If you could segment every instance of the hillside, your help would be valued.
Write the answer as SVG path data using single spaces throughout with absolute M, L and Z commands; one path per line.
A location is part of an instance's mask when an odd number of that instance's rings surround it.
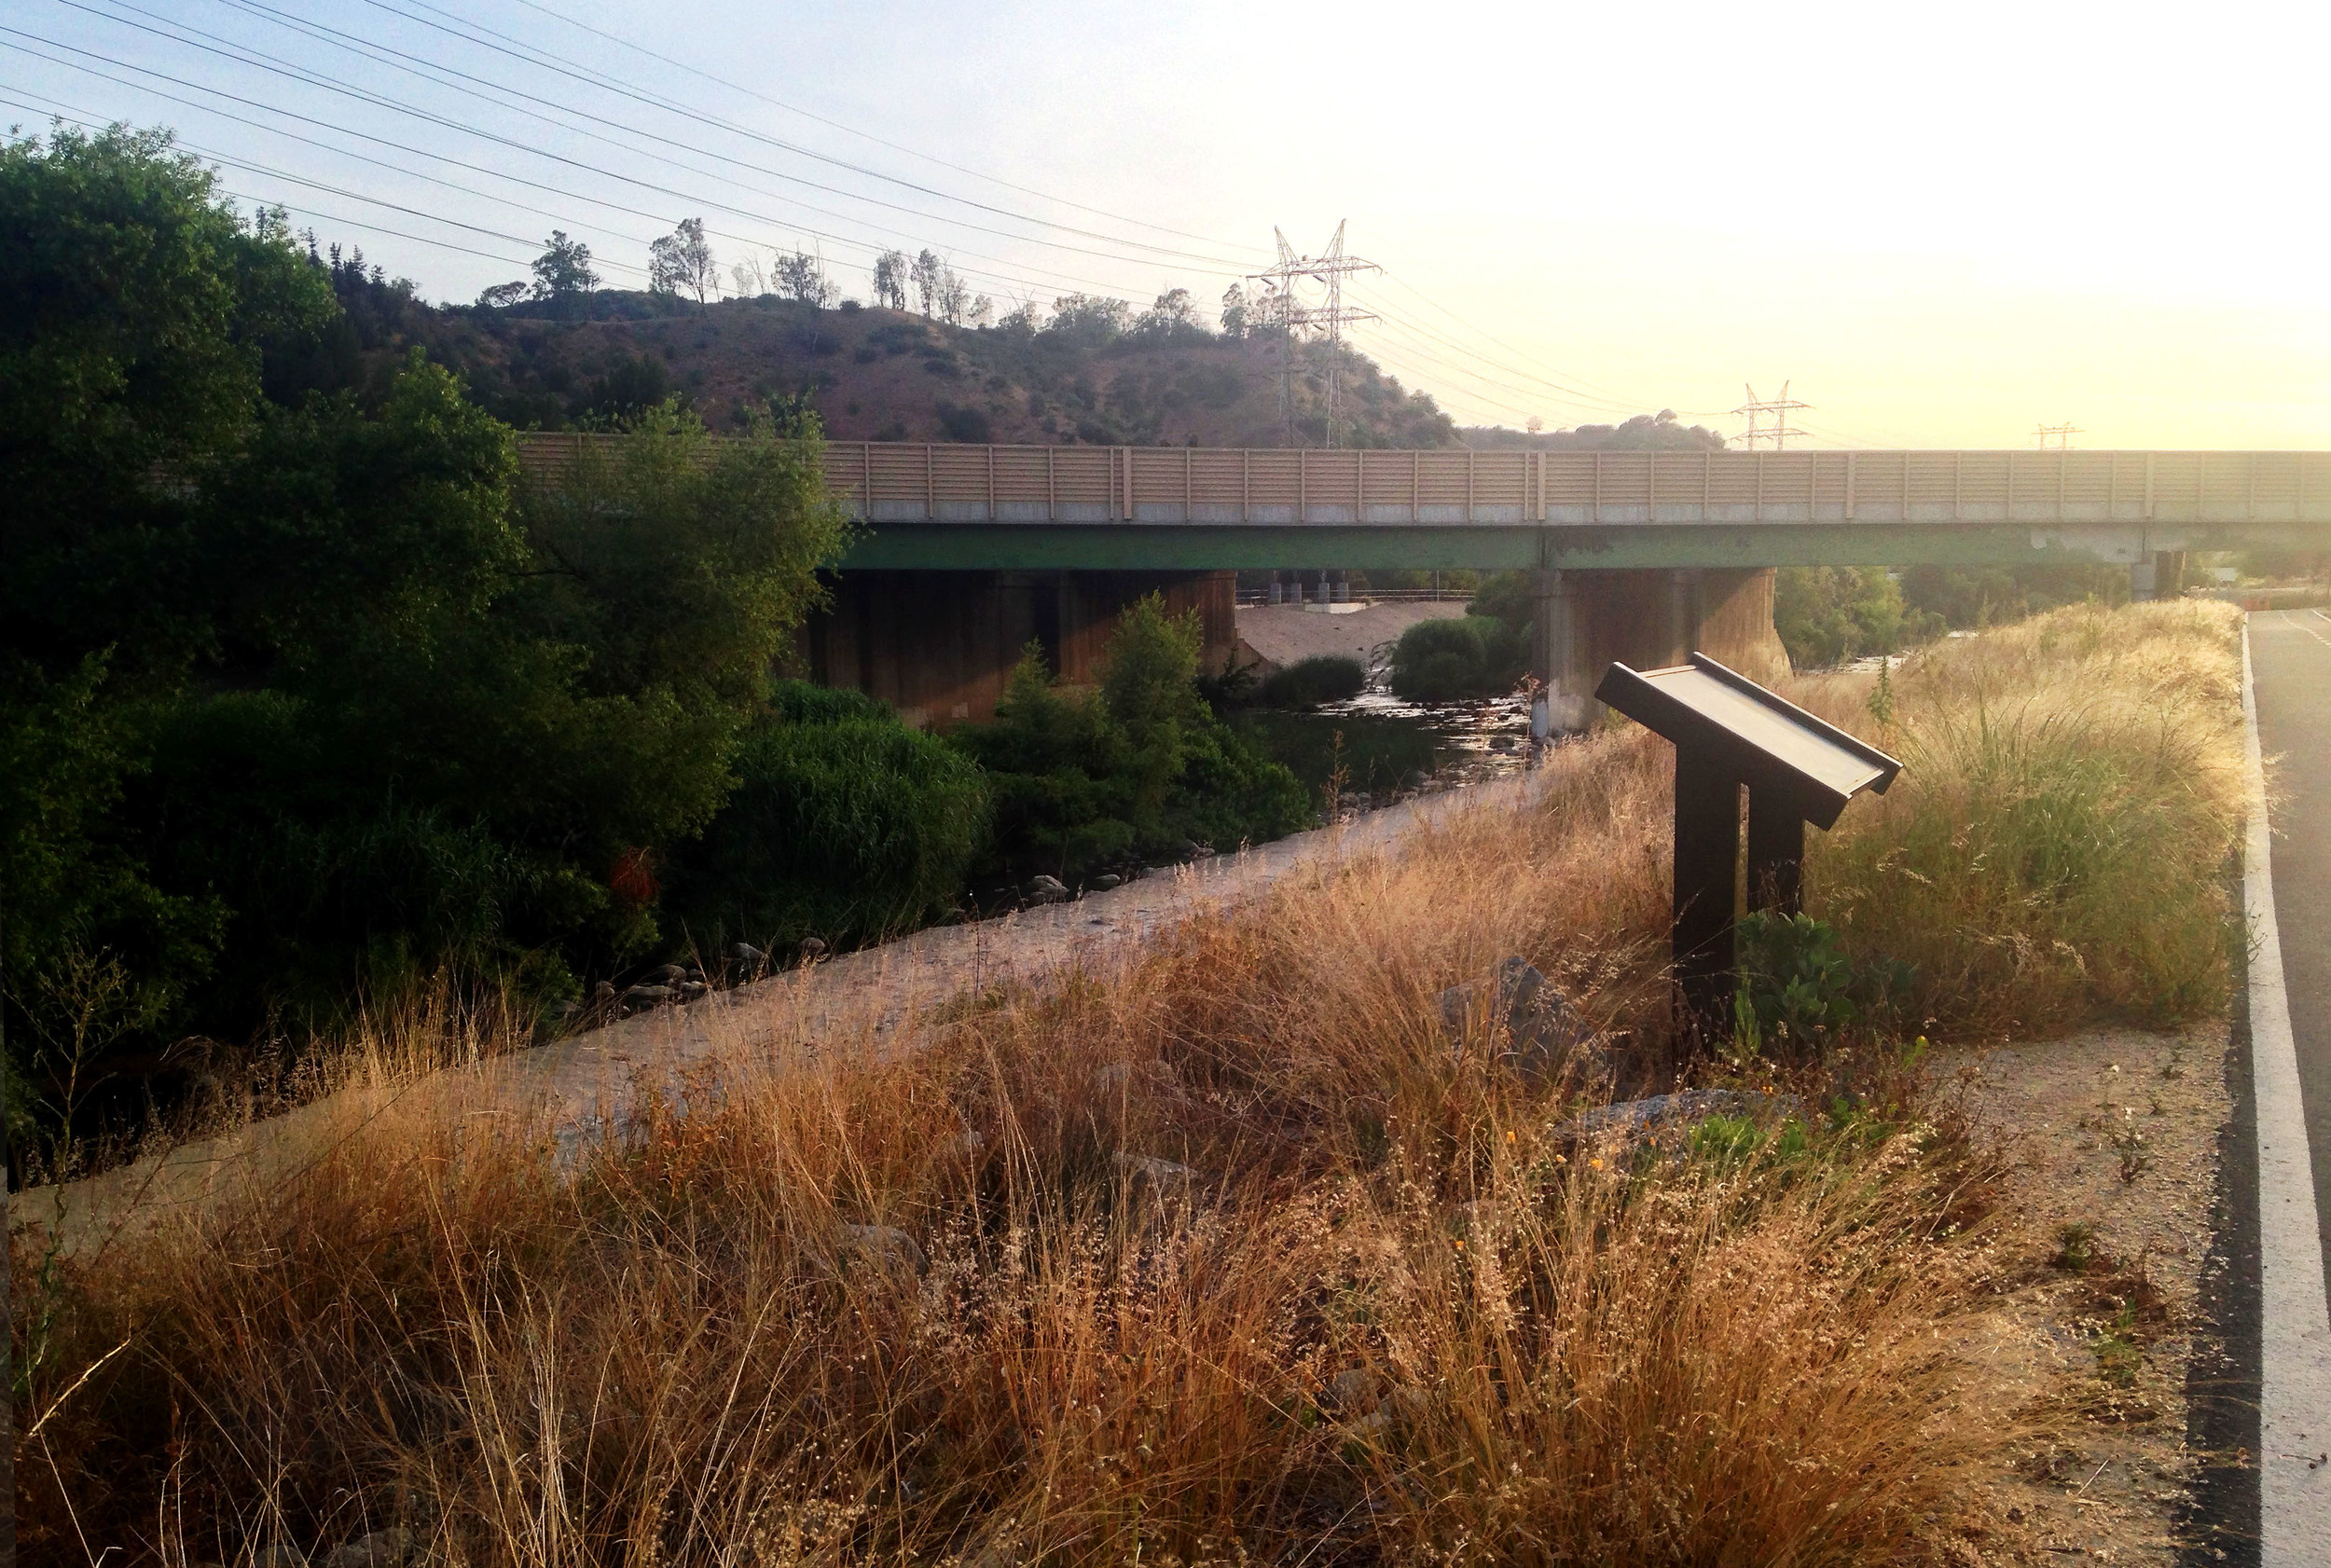
M 1150 332 L 1105 310 L 1056 316 L 1049 326 L 957 327 L 907 311 L 853 305 L 825 309 L 768 295 L 698 306 L 652 295 L 609 291 L 587 296 L 588 319 L 553 320 L 546 305 L 432 307 L 377 279 L 335 270 L 352 324 L 355 379 L 370 382 L 414 345 L 464 374 L 478 403 L 520 428 L 556 428 L 622 414 L 670 392 L 683 395 L 716 431 L 739 423 L 752 406 L 799 398 L 817 410 L 834 439 L 1277 447 L 1281 442 L 1277 339 L 1224 337 L 1187 323 Z M 1346 351 L 1339 445 L 1431 447 L 1456 444 L 1456 429 L 1429 395 L 1404 387 L 1362 355 Z M 1299 347 L 1295 397 L 1303 444 L 1324 444 L 1320 345 Z

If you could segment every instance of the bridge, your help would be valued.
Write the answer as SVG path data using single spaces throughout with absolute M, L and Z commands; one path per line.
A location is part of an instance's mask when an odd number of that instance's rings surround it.
M 2056 559 L 2134 563 L 2154 551 L 2245 548 L 2323 542 L 2331 524 L 2331 452 L 1931 450 L 1800 452 L 1250 449 L 829 443 L 824 455 L 829 489 L 870 527 L 844 566 L 866 570 L 1226 570 L 1326 564 L 1348 568 L 1718 567 L 1837 564 L 2009 564 Z M 530 434 L 521 438 L 529 469 L 553 470 L 593 435 Z
M 1236 646 L 1226 574 L 1234 570 L 1522 569 L 1538 572 L 1538 677 L 1579 700 L 1607 656 L 1657 665 L 1698 645 L 1751 667 L 1772 658 L 1770 568 L 1799 565 L 2126 564 L 2138 595 L 2149 592 L 2159 558 L 2199 550 L 2331 546 L 2331 452 L 1931 450 L 1756 451 L 1250 449 L 829 442 L 823 455 L 828 490 L 865 525 L 844 558 L 835 605 L 805 654 L 819 677 L 876 692 L 937 722 L 986 710 L 1017 648 L 1033 638 L 1072 676 L 1093 667 L 1116 603 L 1152 588 L 1204 613 L 1217 659 Z M 520 437 L 524 467 L 548 477 L 602 434 L 530 433 Z

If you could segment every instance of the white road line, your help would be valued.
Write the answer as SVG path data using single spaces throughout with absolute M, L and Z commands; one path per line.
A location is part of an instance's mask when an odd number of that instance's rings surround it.
M 2331 640 L 2300 622 L 2292 619 L 2293 612 L 2285 610 L 2281 612 L 2285 624 L 2331 647 Z M 2325 616 L 2323 611 L 2316 610 L 2310 612 L 2320 618 L 2331 621 L 2331 616 Z
M 2245 911 L 2250 930 L 2249 995 L 2258 1157 L 2262 1313 L 2261 1481 L 2261 1568 L 2321 1568 L 2331 1561 L 2331 1307 L 2327 1307 L 2310 1160 L 2272 894 L 2270 835 L 2246 620 L 2243 690 L 2250 808 L 2245 847 Z

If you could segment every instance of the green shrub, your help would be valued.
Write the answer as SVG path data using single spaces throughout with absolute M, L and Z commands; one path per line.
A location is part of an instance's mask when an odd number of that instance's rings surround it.
M 1367 672 L 1360 659 L 1341 655 L 1319 655 L 1306 658 L 1272 674 L 1261 683 L 1260 696 L 1265 706 L 1279 708 L 1308 708 L 1358 695 L 1366 687 Z
M 865 941 L 923 923 L 950 908 L 986 834 L 989 805 L 987 788 L 974 764 L 938 737 L 909 729 L 870 698 L 789 685 L 776 702 L 779 716 L 747 735 L 737 758 L 738 787 L 701 838 L 674 856 L 666 901 L 699 950 L 738 938 L 766 948 L 813 935 L 837 943 Z
M 1127 859 L 1169 857 L 1187 840 L 1228 848 L 1242 841 L 1262 842 L 1307 826 L 1312 817 L 1304 790 L 1290 770 L 1269 761 L 1216 717 L 1201 692 L 1198 676 L 1200 631 L 1195 613 L 1173 617 L 1153 594 L 1125 611 L 1109 647 L 1106 671 L 1097 693 L 1065 690 L 1049 676 L 1041 649 L 1031 646 L 1009 680 L 993 724 L 959 728 L 950 739 L 986 770 L 995 798 L 995 869 L 1016 875 L 1041 872 L 1070 879 Z
M 1390 684 L 1395 695 L 1411 701 L 1436 702 L 1499 695 L 1510 690 L 1520 679 L 1526 662 L 1526 647 L 1521 636 L 1499 619 L 1470 614 L 1461 617 L 1423 621 L 1408 628 L 1396 645 L 1390 667 Z
M 1739 1043 L 1751 1053 L 1761 1047 L 1795 1052 L 1818 1046 L 1855 1022 L 1887 1014 L 1910 991 L 1916 977 L 1908 965 L 1883 959 L 1852 960 L 1831 926 L 1807 915 L 1759 911 L 1743 917 L 1736 929 L 1739 984 L 1734 1013 Z

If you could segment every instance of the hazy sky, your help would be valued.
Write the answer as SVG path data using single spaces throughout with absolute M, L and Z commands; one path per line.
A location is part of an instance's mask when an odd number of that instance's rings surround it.
M 1184 285 L 1210 307 L 1234 275 L 1269 264 L 1274 225 L 1308 253 L 1348 219 L 1348 250 L 1386 268 L 1346 296 L 1386 319 L 1353 330 L 1362 347 L 1466 420 L 1555 427 L 1672 406 L 1731 433 L 1745 381 L 1770 396 L 1787 381 L 1820 445 L 2031 446 L 2035 423 L 2076 423 L 2081 447 L 2331 447 L 2331 206 L 2324 192 L 2326 16 L 2311 7 L 1992 5 L 1344 6 L 617 3 L 541 0 L 12 0 L 0 16 L 0 118 L 35 127 L 49 114 L 174 125 L 240 195 L 274 201 L 446 299 L 514 277 L 554 225 L 589 241 L 613 283 L 637 286 L 649 238 L 700 213 L 725 261 L 752 245 L 818 248 L 847 292 L 863 295 L 872 246 L 934 247 L 1005 304 L 1082 289 L 1136 300 Z M 507 35 L 467 42 L 424 21 Z

